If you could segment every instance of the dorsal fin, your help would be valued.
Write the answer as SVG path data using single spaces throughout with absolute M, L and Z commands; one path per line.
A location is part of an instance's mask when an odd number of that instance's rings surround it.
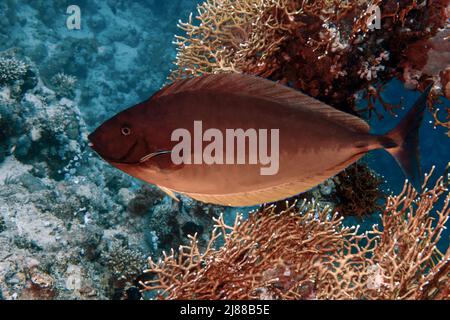
M 180 80 L 165 87 L 154 95 L 151 100 L 159 99 L 166 96 L 189 92 L 213 91 L 226 93 L 227 95 L 232 94 L 251 96 L 255 96 L 259 98 L 274 101 L 281 104 L 305 109 L 314 112 L 320 113 L 325 117 L 338 124 L 349 128 L 353 128 L 354 131 L 367 133 L 369 130 L 369 125 L 364 121 L 357 117 L 338 110 L 328 105 L 306 95 L 296 90 L 269 80 L 259 77 L 235 73 L 225 73 L 221 74 L 211 74 Z

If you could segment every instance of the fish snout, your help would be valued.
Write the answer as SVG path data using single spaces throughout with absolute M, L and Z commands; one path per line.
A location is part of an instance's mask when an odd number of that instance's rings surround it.
M 108 156 L 107 155 L 107 150 L 103 150 L 106 149 L 101 146 L 105 146 L 104 139 L 102 139 L 102 135 L 97 133 L 96 131 L 95 131 L 90 134 L 89 134 L 87 138 L 88 140 L 88 146 L 92 149 L 102 157 Z
M 88 144 L 100 157 L 109 162 L 120 163 L 139 163 L 139 160 L 147 153 L 141 148 L 146 147 L 137 139 L 125 139 L 120 136 L 113 136 L 106 130 L 101 128 L 88 135 Z

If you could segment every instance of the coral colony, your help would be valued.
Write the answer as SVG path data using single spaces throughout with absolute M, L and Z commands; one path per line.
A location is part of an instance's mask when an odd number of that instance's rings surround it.
M 59 1 L 0 1 L 0 299 L 446 299 L 450 299 L 450 257 L 448 223 L 450 213 L 448 141 L 450 134 L 450 55 L 450 0 L 419 1 L 413 0 L 334 1 L 322 0 L 204 0 L 186 22 L 175 22 L 190 15 L 198 1 L 79 1 L 79 6 L 62 6 Z M 373 171 L 387 165 L 375 155 L 363 159 L 309 191 L 289 199 L 250 208 L 227 208 L 199 202 L 178 194 L 176 202 L 160 190 L 117 171 L 90 151 L 87 140 L 88 132 L 118 111 L 117 106 L 132 105 L 147 98 L 166 82 L 209 73 L 242 73 L 267 78 L 300 91 L 329 105 L 367 120 L 385 123 L 403 110 L 398 98 L 409 90 L 422 91 L 433 82 L 422 136 L 431 146 L 421 190 L 416 190 L 406 181 L 393 181 Z M 387 93 L 393 82 L 402 87 L 393 99 Z M 189 308 L 184 312 L 209 314 L 213 311 Z M 177 49 L 173 70 L 167 71 Z M 171 48 L 170 36 L 178 34 Z

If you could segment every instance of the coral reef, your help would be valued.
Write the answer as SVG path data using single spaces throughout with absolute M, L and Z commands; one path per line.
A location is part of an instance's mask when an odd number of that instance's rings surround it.
M 57 100 L 54 92 L 35 82 L 34 86 L 22 87 L 21 97 L 13 94 L 13 86 L 4 86 L 1 91 L 2 99 L 0 106 L 0 124 L 2 128 L 0 139 L 5 149 L 10 151 L 15 157 L 25 163 L 32 163 L 36 162 L 41 164 L 39 170 L 49 171 L 52 177 L 63 177 L 66 172 L 77 167 L 78 157 L 86 147 L 85 143 L 81 142 L 83 133 L 87 132 L 79 111 L 74 106 L 74 102 L 66 99 Z M 36 78 L 37 71 L 32 72 Z
M 186 34 L 175 38 L 178 49 L 175 69 L 170 76 L 171 80 L 204 73 L 229 72 L 241 72 L 259 75 L 289 85 L 337 108 L 349 112 L 357 112 L 368 117 L 375 113 L 380 119 L 384 116 L 374 105 L 373 100 L 379 100 L 386 111 L 393 114 L 401 106 L 384 102 L 380 94 L 384 84 L 395 77 L 404 81 L 407 87 L 423 89 L 434 78 L 440 83 L 435 86 L 435 94 L 445 94 L 447 84 L 448 50 L 448 36 L 444 28 L 448 28 L 449 0 L 442 0 L 419 3 L 415 0 L 403 1 L 341 1 L 245 0 L 241 1 L 229 0 L 222 1 L 208 0 L 198 6 L 198 14 L 195 20 L 191 16 L 188 22 L 180 22 L 179 26 Z M 373 21 L 372 6 L 379 6 L 381 13 L 379 29 L 370 26 Z M 368 102 L 366 108 L 356 109 L 356 93 L 362 90 Z M 434 51 L 440 55 L 437 60 Z M 425 45 L 426 50 L 420 50 Z M 433 69 L 428 65 L 433 63 Z
M 111 170 L 103 177 L 99 173 L 103 164 L 86 151 L 85 137 L 87 130 L 75 103 L 67 99 L 58 99 L 55 93 L 43 85 L 34 65 L 28 63 L 38 81 L 24 91 L 22 97 L 11 95 L 13 83 L 2 86 L 0 97 L 0 119 L 2 152 L 0 178 L 0 195 L 1 199 L 0 214 L 2 225 L 0 236 L 0 290 L 6 299 L 29 299 L 76 298 L 80 299 L 105 298 L 110 295 L 104 283 L 109 275 L 98 267 L 100 254 L 108 251 L 108 243 L 114 240 L 108 234 L 120 233 L 122 228 L 127 230 L 127 215 L 123 205 L 116 202 L 115 189 L 106 189 L 107 180 L 120 174 Z M 115 188 L 130 187 L 130 182 L 115 178 Z M 140 245 L 139 239 L 129 235 L 129 241 Z M 142 230 L 128 233 L 144 234 Z
M 450 249 L 442 254 L 436 247 L 450 213 L 450 196 L 443 182 L 443 177 L 439 178 L 435 185 L 426 188 L 432 172 L 425 179 L 423 191 L 420 195 L 407 182 L 399 195 L 389 197 L 383 214 L 381 227 L 375 225 L 371 231 L 358 235 L 358 228 L 342 226 L 342 218 L 326 209 L 319 210 L 304 203 L 297 207 L 291 206 L 281 213 L 276 214 L 271 206 L 252 214 L 246 221 L 238 215 L 233 226 L 226 225 L 222 216 L 218 219 L 209 244 L 205 250 L 199 250 L 196 235 L 192 236 L 190 245 L 180 247 L 179 252 L 172 251 L 157 262 L 149 258 L 150 267 L 147 272 L 150 280 L 141 283 L 143 291 L 156 291 L 158 299 L 449 299 Z M 434 206 L 440 199 L 444 199 L 443 207 L 432 214 Z M 216 248 L 215 243 L 220 238 L 223 244 Z
M 56 75 L 52 77 L 51 82 L 53 88 L 59 97 L 66 97 L 73 100 L 74 96 L 75 92 L 74 92 L 77 80 L 77 78 L 73 76 L 62 73 L 57 73 Z
M 177 202 L 167 198 L 163 199 L 163 195 L 161 191 L 149 186 L 142 186 L 135 197 L 128 203 L 128 209 L 140 216 L 144 216 L 149 226 L 152 226 L 152 231 L 148 233 L 148 238 L 152 239 L 154 238 L 158 239 L 158 246 L 153 248 L 155 253 L 159 256 L 162 251 L 187 243 L 189 235 L 197 234 L 200 247 L 204 247 L 209 241 L 209 231 L 213 225 L 213 218 L 218 217 L 223 208 L 216 206 L 204 204 L 182 196 L 181 201 Z
M 143 215 L 149 212 L 150 208 L 157 203 L 161 202 L 163 200 L 164 194 L 162 191 L 154 187 L 147 185 L 143 185 L 136 193 L 134 198 L 129 201 L 127 207 L 128 211 L 133 214 L 138 215 Z

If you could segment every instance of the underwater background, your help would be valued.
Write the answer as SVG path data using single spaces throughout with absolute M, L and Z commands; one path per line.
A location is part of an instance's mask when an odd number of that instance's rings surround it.
M 176 57 L 176 46 L 172 43 L 175 34 L 181 33 L 177 27 L 178 19 L 186 21 L 199 2 L 191 0 L 169 0 L 126 1 L 122 0 L 92 1 L 5 0 L 0 3 L 0 73 L 6 74 L 0 81 L 0 299 L 102 299 L 139 298 L 138 281 L 149 257 L 158 258 L 162 253 L 185 243 L 188 235 L 197 232 L 200 242 L 207 242 L 214 222 L 210 218 L 224 212 L 225 221 L 232 222 L 237 212 L 249 212 L 252 208 L 225 208 L 202 204 L 185 197 L 177 204 L 158 190 L 120 172 L 101 160 L 87 145 L 87 134 L 116 113 L 146 99 L 165 84 Z M 427 113 L 420 129 L 421 164 L 424 173 L 436 166 L 434 179 L 444 174 L 450 159 L 450 140 L 444 128 L 434 126 L 432 114 Z M 383 99 L 391 103 L 398 103 L 402 98 L 404 107 L 395 118 L 387 114 L 382 121 L 373 116 L 370 122 L 374 132 L 383 133 L 393 128 L 420 95 L 419 91 L 407 90 L 399 80 L 393 80 L 384 88 Z M 398 194 L 401 190 L 405 179 L 394 159 L 383 151 L 373 151 L 362 160 L 384 180 L 381 186 L 385 192 Z M 78 5 L 81 9 L 81 30 L 67 30 L 68 5 Z M 347 217 L 345 225 L 361 224 L 363 229 L 371 226 L 378 219 L 376 214 L 367 218 Z M 445 230 L 439 243 L 440 251 L 445 252 L 450 242 L 449 231 Z M 443 105 L 450 106 L 446 99 Z

